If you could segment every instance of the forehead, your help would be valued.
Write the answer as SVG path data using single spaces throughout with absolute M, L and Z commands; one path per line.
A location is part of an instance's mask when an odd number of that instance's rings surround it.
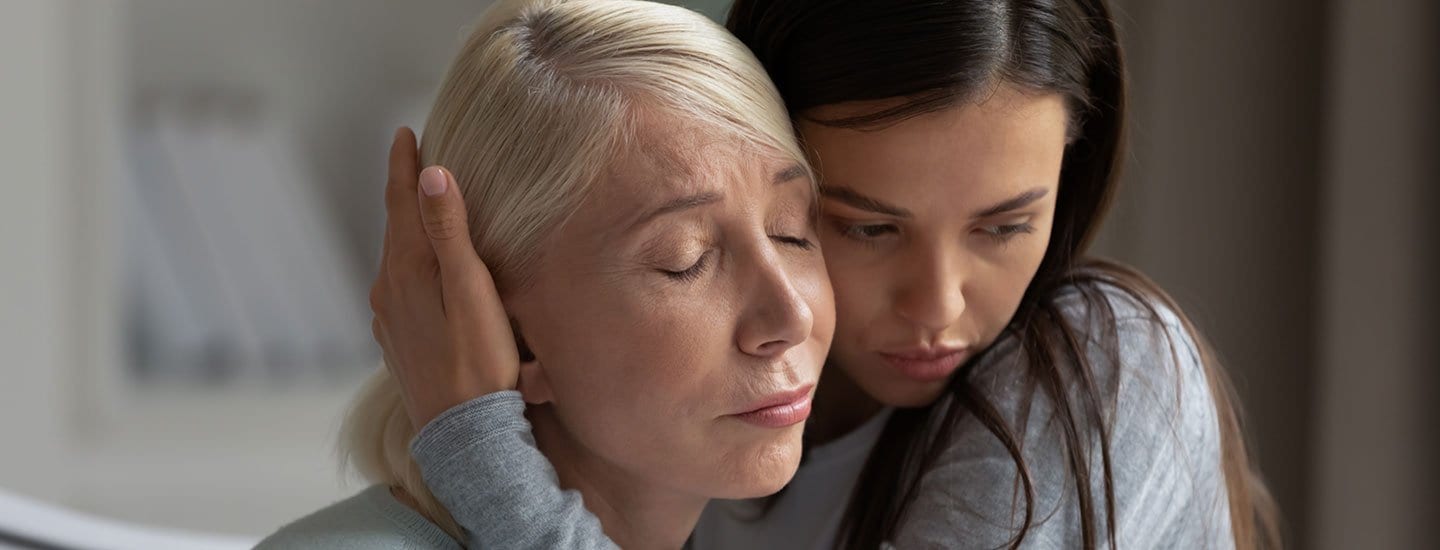
M 637 118 L 627 139 L 605 171 L 596 194 L 626 196 L 686 193 L 700 190 L 707 175 L 733 166 L 739 159 L 739 150 L 743 145 L 732 133 L 676 115 L 642 115 Z
M 774 172 L 790 162 L 782 153 L 751 143 L 737 131 L 672 113 L 638 115 L 626 141 L 606 168 L 576 215 L 577 222 L 606 227 L 624 226 L 647 208 L 675 198 L 702 193 L 714 193 L 722 195 L 743 195 L 751 189 L 741 183 L 763 181 L 768 183 Z
M 1002 86 L 981 100 L 922 115 L 877 130 L 855 130 L 830 127 L 803 120 L 800 126 L 826 184 L 893 193 L 909 189 L 935 191 L 935 185 L 946 185 L 947 194 L 1013 185 L 1036 185 L 1052 171 L 1063 157 L 1068 119 L 1064 98 L 1056 94 L 1033 94 Z M 820 119 L 851 116 L 875 109 L 879 105 L 847 104 L 817 108 L 812 115 Z

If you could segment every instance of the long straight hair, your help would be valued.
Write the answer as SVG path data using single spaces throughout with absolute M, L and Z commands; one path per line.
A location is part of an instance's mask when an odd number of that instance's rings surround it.
M 1054 224 L 1046 254 L 1005 334 L 1020 341 L 1026 380 L 1054 403 L 1069 471 L 1076 488 L 1084 549 L 1096 548 L 1102 540 L 1116 544 L 1115 501 L 1109 434 L 1101 405 L 1106 401 L 1081 341 L 1096 336 L 1112 364 L 1120 364 L 1115 315 L 1098 284 L 1116 286 L 1145 306 L 1158 322 L 1157 304 L 1172 310 L 1196 345 L 1217 413 L 1232 532 L 1239 548 L 1279 547 L 1277 512 L 1247 449 L 1238 403 L 1228 378 L 1204 339 L 1161 288 L 1134 270 L 1084 256 L 1115 193 L 1124 144 L 1126 77 L 1115 22 L 1105 0 L 859 0 L 840 2 L 817 0 L 736 0 L 726 25 L 761 59 L 793 116 L 836 127 L 870 129 L 963 104 L 1001 83 L 1065 97 L 1070 117 L 1070 138 L 1062 163 Z M 1036 519 L 1036 493 L 1017 430 L 970 377 L 976 359 L 951 378 L 946 397 L 926 408 L 896 410 L 864 467 L 845 515 L 839 544 L 850 549 L 872 549 L 892 538 L 917 489 L 919 479 L 949 443 L 949 436 L 961 418 L 974 418 L 1001 442 L 1014 462 L 1023 499 L 1023 520 L 1007 546 L 1019 548 Z M 850 118 L 817 120 L 805 113 L 823 104 L 901 98 L 895 106 Z M 1078 321 L 1064 314 L 1059 299 L 1068 289 L 1077 289 L 1089 314 Z M 1100 465 L 1091 464 L 1088 440 L 1098 434 Z M 1092 480 L 1091 471 L 1098 471 L 1104 479 Z

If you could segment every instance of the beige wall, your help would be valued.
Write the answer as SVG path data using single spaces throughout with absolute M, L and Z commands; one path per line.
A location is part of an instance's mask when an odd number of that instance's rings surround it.
M 1419 0 L 1380 2 L 1338 0 L 1333 4 L 1325 145 L 1325 199 L 1320 237 L 1322 242 L 1321 322 L 1318 326 L 1321 375 L 1315 421 L 1314 495 L 1309 507 L 1315 548 L 1419 548 L 1433 545 L 1432 523 L 1439 515 L 1435 469 L 1440 432 L 1435 351 L 1435 261 L 1440 248 L 1435 218 L 1440 178 L 1440 144 L 1436 103 L 1440 93 L 1440 4 Z
M 1132 73 L 1132 153 L 1121 199 L 1098 249 L 1136 265 L 1170 289 L 1214 341 L 1240 389 L 1264 471 L 1284 511 L 1288 542 L 1300 548 L 1419 548 L 1425 506 L 1437 487 L 1423 465 L 1435 462 L 1436 410 L 1421 397 L 1434 394 L 1433 358 L 1421 349 L 1431 338 L 1419 328 L 1434 314 L 1421 304 L 1435 296 L 1426 283 L 1434 275 L 1435 225 L 1424 227 L 1435 198 L 1435 127 L 1437 18 L 1433 2 L 1336 0 L 1328 5 L 1307 0 L 1180 2 L 1119 0 Z
M 1315 381 L 1315 296 L 1318 246 L 1315 233 L 1322 186 L 1320 167 L 1322 88 L 1323 13 L 1309 0 L 1180 2 L 1120 1 L 1132 76 L 1131 156 L 1118 205 L 1099 251 L 1135 264 L 1169 290 L 1213 341 L 1239 388 L 1263 468 L 1297 536 L 1305 529 L 1304 503 L 1311 497 L 1306 458 L 1312 444 L 1307 419 L 1312 410 Z

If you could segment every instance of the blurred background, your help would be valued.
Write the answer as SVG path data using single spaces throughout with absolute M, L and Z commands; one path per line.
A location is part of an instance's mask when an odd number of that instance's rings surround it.
M 340 416 L 362 377 L 379 365 L 365 300 L 382 233 L 385 154 L 395 126 L 420 127 L 443 71 L 485 0 L 0 0 L 0 350 L 0 493 L 127 524 L 254 538 L 364 486 L 340 471 L 333 446 Z M 1438 513 L 1440 440 L 1435 324 L 1440 166 L 1440 4 L 1430 0 L 1218 0 L 1207 2 L 1118 0 L 1132 77 L 1131 150 L 1124 187 L 1096 252 L 1140 267 L 1173 293 L 1216 344 L 1239 388 L 1261 464 L 1284 513 L 1289 544 L 1304 548 L 1421 548 Z M 729 2 L 713 0 L 685 3 L 720 19 Z

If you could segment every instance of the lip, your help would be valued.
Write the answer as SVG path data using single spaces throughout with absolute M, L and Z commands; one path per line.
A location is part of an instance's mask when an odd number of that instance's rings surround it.
M 806 385 L 798 389 L 770 394 L 749 405 L 745 411 L 729 415 L 737 419 L 760 427 L 771 428 L 781 428 L 795 425 L 807 419 L 811 410 L 811 396 L 814 385 Z
M 932 382 L 944 380 L 954 373 L 967 357 L 968 348 L 956 346 L 944 346 L 929 348 L 914 348 L 902 350 L 879 352 L 880 356 L 893 368 L 906 377 L 919 382 Z

